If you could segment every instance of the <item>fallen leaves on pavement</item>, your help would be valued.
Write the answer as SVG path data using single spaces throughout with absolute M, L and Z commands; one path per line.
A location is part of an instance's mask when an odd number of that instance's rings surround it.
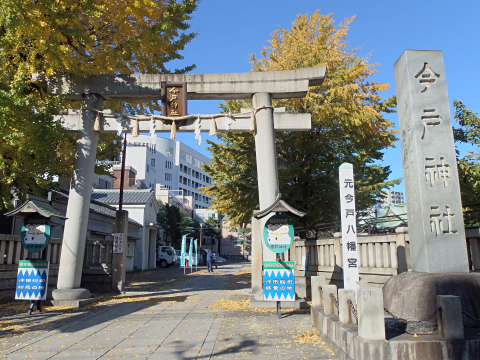
M 322 345 L 326 343 L 320 340 L 322 339 L 319 337 L 319 333 L 315 331 L 316 332 L 305 332 L 299 335 L 295 336 L 297 338 L 296 342 L 300 344 L 312 344 L 317 343 L 322 344 Z

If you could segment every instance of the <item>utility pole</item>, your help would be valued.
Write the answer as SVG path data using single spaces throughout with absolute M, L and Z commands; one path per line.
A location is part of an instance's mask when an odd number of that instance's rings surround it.
M 124 136 L 123 149 L 122 155 L 121 174 L 120 184 L 119 203 L 119 211 L 122 211 L 123 203 L 123 193 L 124 189 L 125 171 L 126 150 L 127 138 L 127 134 L 126 132 Z
M 125 135 L 123 145 L 122 161 L 119 200 L 119 209 L 116 213 L 114 228 L 114 234 L 122 234 L 122 238 L 123 244 L 118 252 L 114 251 L 112 258 L 112 292 L 122 292 L 125 286 L 126 268 L 126 252 L 128 244 L 128 212 L 122 209 L 123 207 L 123 194 L 124 190 L 126 149 L 127 137 L 126 132 Z

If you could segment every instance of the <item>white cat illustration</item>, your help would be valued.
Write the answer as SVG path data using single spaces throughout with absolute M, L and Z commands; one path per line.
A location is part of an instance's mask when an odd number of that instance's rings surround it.
M 291 243 L 291 239 L 288 233 L 289 230 L 288 225 L 276 225 L 270 224 L 267 226 L 268 230 L 268 242 L 272 244 L 289 244 Z
M 28 244 L 45 244 L 46 239 L 45 234 L 45 225 L 40 225 L 28 224 L 26 226 L 25 239 L 25 243 Z

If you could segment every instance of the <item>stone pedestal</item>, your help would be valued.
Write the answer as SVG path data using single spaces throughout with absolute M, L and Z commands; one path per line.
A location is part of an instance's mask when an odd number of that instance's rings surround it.
M 360 288 L 358 291 L 357 305 L 358 317 L 358 336 L 365 340 L 385 340 L 385 329 L 383 312 L 382 289 L 378 288 Z M 385 357 L 376 357 L 379 359 Z
M 390 278 L 385 284 L 383 288 L 384 306 L 396 316 L 406 319 L 419 320 L 424 319 L 434 312 L 438 308 L 437 301 L 437 295 L 451 295 L 460 297 L 462 309 L 474 318 L 480 318 L 480 273 L 432 273 L 408 272 Z M 463 315 L 463 322 L 465 326 L 473 327 L 480 327 L 480 322 L 476 322 Z M 432 325 L 437 325 L 437 315 L 428 320 Z
M 441 337 L 447 340 L 453 340 L 464 339 L 464 331 L 462 317 L 462 311 L 460 298 L 456 296 L 446 295 L 439 295 L 437 298 L 437 304 L 441 309 L 438 313 L 438 330 Z

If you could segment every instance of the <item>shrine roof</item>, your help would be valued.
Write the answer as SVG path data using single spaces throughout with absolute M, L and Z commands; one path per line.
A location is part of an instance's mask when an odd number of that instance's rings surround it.
M 276 212 L 285 213 L 290 213 L 294 215 L 299 217 L 303 217 L 307 213 L 304 213 L 296 209 L 295 209 L 289 205 L 284 201 L 281 198 L 281 194 L 278 194 L 277 200 L 271 205 L 267 208 L 256 213 L 254 216 L 256 219 L 260 219 L 266 216 L 271 213 Z
M 124 190 L 123 195 L 123 204 L 145 204 L 154 196 L 154 192 L 149 189 L 142 190 Z M 96 189 L 92 191 L 91 199 L 106 204 L 118 204 L 120 196 L 120 190 L 104 189 Z
M 58 212 L 50 205 L 48 200 L 32 195 L 28 195 L 28 199 L 21 205 L 15 209 L 5 214 L 7 216 L 13 216 L 21 218 L 26 218 L 35 213 L 37 213 L 44 217 L 49 218 L 53 216 L 59 218 L 66 219 L 66 217 L 62 215 Z
M 407 206 L 405 202 L 400 204 L 392 204 L 385 206 L 378 216 L 375 218 L 365 221 L 366 224 L 372 224 L 378 229 L 382 230 L 395 228 L 408 225 Z
M 113 206 L 108 205 L 99 201 L 94 201 L 96 200 L 91 199 L 89 208 L 91 213 L 92 212 L 113 218 L 115 218 L 117 209 Z M 56 195 L 60 196 L 54 200 L 67 203 L 69 198 L 68 193 L 64 191 L 60 191 L 52 190 Z M 128 223 L 142 227 L 143 225 L 134 220 L 129 217 L 128 219 Z

